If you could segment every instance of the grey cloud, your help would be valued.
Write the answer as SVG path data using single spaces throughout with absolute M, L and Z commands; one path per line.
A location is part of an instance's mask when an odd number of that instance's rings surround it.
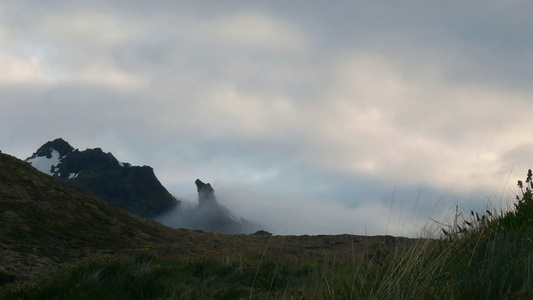
M 531 96 L 531 23 L 527 14 L 530 4 L 517 2 L 474 4 L 448 2 L 439 4 L 347 1 L 332 3 L 311 1 L 302 6 L 288 1 L 251 2 L 229 1 L 206 3 L 178 1 L 153 2 L 139 1 L 56 1 L 52 3 L 9 1 L 0 4 L 0 138 L 0 150 L 24 158 L 46 141 L 61 136 L 78 148 L 100 147 L 115 154 L 120 160 L 153 166 L 162 182 L 178 196 L 189 197 L 190 178 L 204 178 L 219 187 L 232 209 L 260 218 L 263 210 L 279 222 L 287 220 L 281 231 L 304 233 L 313 215 L 322 215 L 323 229 L 316 227 L 309 232 L 364 231 L 364 222 L 350 221 L 350 216 L 372 216 L 366 224 L 377 233 L 383 233 L 392 193 L 396 185 L 398 205 L 395 218 L 411 214 L 420 185 L 423 193 L 414 219 L 423 224 L 439 199 L 438 216 L 456 201 L 468 209 L 482 206 L 487 197 L 499 196 L 514 161 L 517 172 L 531 162 L 526 158 L 531 138 L 517 131 L 529 125 L 527 110 Z M 338 213 L 340 222 L 332 221 Z M 286 209 L 277 217 L 274 212 Z
M 508 189 L 512 196 L 518 195 L 518 191 L 516 187 L 517 180 L 525 180 L 527 169 L 533 169 L 533 158 L 531 154 L 533 151 L 533 143 L 523 143 L 525 144 L 520 144 L 504 153 L 502 155 L 500 159 L 505 162 L 508 167 L 506 168 L 502 168 L 501 172 L 509 175 Z

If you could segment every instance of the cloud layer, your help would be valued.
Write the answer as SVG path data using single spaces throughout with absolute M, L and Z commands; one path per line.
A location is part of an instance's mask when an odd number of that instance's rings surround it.
M 428 221 L 428 215 L 440 216 L 456 202 L 465 207 L 484 209 L 484 202 L 508 203 L 514 182 L 532 165 L 533 136 L 527 135 L 531 98 L 533 23 L 528 12 L 532 5 L 522 1 L 469 4 L 453 1 L 440 4 L 417 3 L 407 4 L 342 1 L 332 4 L 313 0 L 302 5 L 278 0 L 260 3 L 230 2 L 205 4 L 176 1 L 153 3 L 142 1 L 58 1 L 51 5 L 24 1 L 4 1 L 0 7 L 0 149 L 24 159 L 45 142 L 60 136 L 81 149 L 99 147 L 132 164 L 151 165 L 164 185 L 176 195 L 194 200 L 194 179 L 200 178 L 213 184 L 221 202 L 246 217 L 270 225 L 277 233 L 304 234 L 353 232 L 379 234 L 389 232 L 407 234 Z

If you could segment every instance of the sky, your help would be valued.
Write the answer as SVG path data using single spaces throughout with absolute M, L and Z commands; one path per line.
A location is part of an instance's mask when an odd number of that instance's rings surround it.
M 45 142 L 61 137 L 80 150 L 98 147 L 133 165 L 150 165 L 163 185 L 176 197 L 196 201 L 196 177 L 213 185 L 220 203 L 241 216 L 260 223 L 276 234 L 386 234 L 416 236 L 438 221 L 447 221 L 457 211 L 484 210 L 488 207 L 508 207 L 517 193 L 516 184 L 533 165 L 530 109 L 533 99 L 533 4 L 529 1 L 130 1 L 5 1 L 0 2 L 0 150 L 25 160 Z

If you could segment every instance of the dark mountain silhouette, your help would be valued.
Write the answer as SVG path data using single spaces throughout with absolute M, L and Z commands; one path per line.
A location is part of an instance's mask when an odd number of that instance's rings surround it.
M 117 207 L 131 212 L 147 219 L 151 219 L 168 211 L 179 205 L 178 201 L 165 189 L 156 177 L 152 168 L 148 166 L 133 166 L 127 163 L 121 163 L 110 153 L 105 153 L 99 148 L 89 149 L 82 151 L 75 149 L 67 142 L 60 138 L 53 141 L 49 141 L 42 146 L 30 157 L 26 160 L 39 170 L 71 184 Z
M 31 157 L 25 160 L 42 172 L 67 182 L 117 207 L 151 220 L 155 220 L 169 226 L 176 228 L 186 228 L 225 233 L 251 233 L 263 228 L 256 223 L 235 216 L 225 207 L 219 204 L 214 194 L 214 190 L 209 183 L 205 184 L 198 179 L 196 183 L 199 195 L 197 208 L 190 208 L 182 207 L 181 202 L 171 195 L 156 177 L 152 168 L 148 166 L 136 166 L 118 161 L 111 153 L 106 153 L 101 148 L 88 149 L 80 151 L 61 138 L 43 144 Z

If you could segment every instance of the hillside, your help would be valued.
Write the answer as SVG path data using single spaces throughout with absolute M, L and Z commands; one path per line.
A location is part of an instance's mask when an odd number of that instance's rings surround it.
M 16 277 L 28 277 L 54 268 L 59 265 L 77 260 L 88 253 L 106 251 L 116 251 L 122 249 L 132 249 L 144 243 L 163 243 L 176 238 L 177 232 L 155 223 L 134 216 L 92 196 L 66 183 L 38 171 L 26 163 L 6 154 L 0 154 L 0 237 L 0 260 L 4 271 Z
M 284 258 L 292 260 L 314 260 L 324 257 L 324 253 L 335 253 L 338 260 L 360 258 L 369 249 L 376 249 L 385 237 L 364 237 L 347 235 L 331 236 L 277 236 L 271 237 L 244 235 L 228 235 L 181 229 L 172 229 L 155 222 L 149 221 L 117 208 L 58 179 L 40 172 L 27 163 L 9 155 L 0 153 L 0 262 L 0 284 L 17 280 L 35 279 L 51 271 L 75 263 L 89 254 L 97 253 L 126 255 L 146 245 L 152 245 L 159 248 L 162 255 L 185 258 L 192 253 L 211 251 L 244 255 L 259 256 L 263 253 L 268 257 L 276 257 L 282 254 Z M 394 247 L 396 239 L 390 238 L 385 242 L 387 246 Z

